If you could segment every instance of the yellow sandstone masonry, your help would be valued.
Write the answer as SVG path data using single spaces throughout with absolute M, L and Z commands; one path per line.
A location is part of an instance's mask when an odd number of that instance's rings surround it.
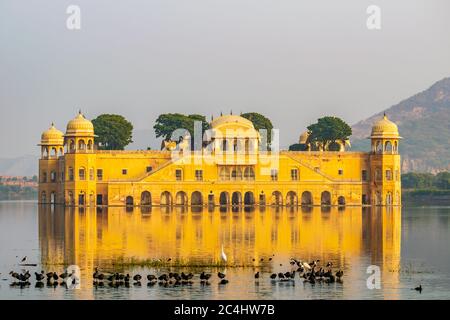
M 64 204 L 69 206 L 180 205 L 284 205 L 292 206 L 303 205 L 401 205 L 400 158 L 398 151 L 399 134 L 397 126 L 385 116 L 372 126 L 370 152 L 349 152 L 344 150 L 348 142 L 339 145 L 340 151 L 291 151 L 268 152 L 260 151 L 259 144 L 262 139 L 249 120 L 236 115 L 225 115 L 213 120 L 207 134 L 209 143 L 202 151 L 191 152 L 188 143 L 181 142 L 176 149 L 170 142 L 165 151 L 97 151 L 94 142 L 95 135 L 93 125 L 80 113 L 72 120 L 68 122 L 65 135 L 53 126 L 41 135 L 41 158 L 39 162 L 39 202 L 44 203 Z M 300 135 L 300 143 L 307 143 L 307 134 Z M 308 150 L 316 149 L 308 144 Z

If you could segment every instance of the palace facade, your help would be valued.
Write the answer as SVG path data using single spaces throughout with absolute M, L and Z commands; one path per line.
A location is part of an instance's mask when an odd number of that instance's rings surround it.
M 186 141 L 160 151 L 113 151 L 97 150 L 93 124 L 80 113 L 67 124 L 65 135 L 53 125 L 41 135 L 41 157 L 39 161 L 39 199 L 41 203 L 63 204 L 69 206 L 179 206 L 230 205 L 234 206 L 259 205 L 315 206 L 344 205 L 401 205 L 400 160 L 398 145 L 400 138 L 397 126 L 385 116 L 373 125 L 371 133 L 371 150 L 367 152 L 345 152 L 346 143 L 342 143 L 336 151 L 264 151 L 259 147 L 263 139 L 250 121 L 237 115 L 224 115 L 211 121 L 210 129 L 204 134 L 207 138 L 198 151 L 192 151 Z M 307 144 L 307 135 L 301 134 L 299 143 Z M 307 150 L 315 150 L 310 145 Z

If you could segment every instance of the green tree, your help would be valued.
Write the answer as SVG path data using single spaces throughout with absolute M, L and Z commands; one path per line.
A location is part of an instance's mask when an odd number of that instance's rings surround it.
M 305 151 L 307 150 L 307 146 L 305 144 L 301 144 L 297 143 L 295 144 L 293 144 L 289 146 L 289 151 Z
M 328 116 L 318 119 L 318 122 L 307 127 L 309 132 L 309 136 L 308 138 L 309 142 L 315 144 L 320 144 L 324 150 L 325 146 L 334 144 L 338 142 L 344 143 L 352 134 L 352 130 L 350 126 L 344 121 L 337 117 Z
M 194 128 L 196 120 L 202 123 L 202 139 L 204 130 L 209 129 L 209 124 L 206 120 L 205 116 L 199 115 L 197 114 L 185 115 L 177 113 L 168 113 L 159 115 L 154 126 L 153 127 L 155 131 L 157 138 L 161 137 L 168 142 L 172 137 L 173 132 L 178 129 L 184 129 L 188 131 L 191 137 L 191 146 L 193 146 L 194 140 Z M 178 142 L 183 137 L 177 137 Z
M 245 113 L 240 115 L 252 122 L 256 130 L 264 129 L 267 130 L 267 145 L 270 146 L 271 142 L 271 132 L 273 128 L 273 124 L 272 124 L 271 120 L 266 117 L 265 116 L 255 112 L 251 112 L 249 113 Z
M 428 173 L 422 173 L 411 172 L 403 174 L 402 175 L 401 179 L 402 185 L 402 187 L 406 189 L 425 189 L 432 188 L 433 186 L 433 181 L 435 177 L 432 174 Z
M 133 125 L 127 120 L 123 116 L 114 114 L 103 114 L 92 120 L 94 127 L 95 134 L 99 137 L 94 138 L 98 145 L 99 149 L 106 150 L 123 150 L 128 144 L 132 143 L 132 135 Z
M 434 186 L 439 189 L 444 190 L 449 190 L 450 188 L 450 172 L 441 172 L 437 174 L 434 179 Z

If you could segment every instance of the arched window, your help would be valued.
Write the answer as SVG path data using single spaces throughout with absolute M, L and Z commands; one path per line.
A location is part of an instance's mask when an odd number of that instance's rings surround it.
M 229 180 L 230 178 L 230 172 L 228 167 L 221 167 L 220 170 L 220 179 L 223 180 Z
M 385 146 L 385 152 L 388 153 L 392 153 L 392 149 L 393 151 L 392 145 L 390 141 L 386 141 Z
M 396 154 L 398 153 L 398 143 L 399 142 L 395 141 L 394 142 L 393 152 Z
M 68 179 L 69 181 L 73 181 L 74 179 L 74 171 L 72 167 L 69 167 L 68 170 Z
M 84 140 L 82 139 L 80 139 L 78 143 L 78 148 L 80 151 L 84 151 L 86 149 L 86 145 Z
M 313 205 L 313 200 L 312 193 L 308 191 L 304 191 L 302 194 L 301 199 L 301 205 L 304 206 L 309 206 Z
M 86 179 L 85 172 L 85 168 L 81 167 L 80 169 L 79 167 L 79 180 L 84 180 Z
M 323 205 L 327 206 L 331 205 L 331 196 L 330 192 L 326 191 L 324 191 L 323 193 L 322 191 L 321 198 L 321 205 Z
M 239 150 L 238 144 L 238 140 L 239 139 L 235 138 L 233 140 L 233 150 L 234 152 L 238 152 Z
M 52 157 L 56 157 L 57 155 L 57 149 L 54 147 L 52 147 L 51 150 L 51 152 L 50 156 Z
M 44 190 L 41 194 L 41 203 L 46 203 L 47 201 L 46 197 L 46 193 Z
M 146 191 L 145 191 L 141 193 L 141 205 L 144 206 L 150 206 L 152 205 L 151 194 L 150 192 Z
M 227 141 L 228 140 L 224 139 L 222 141 L 222 151 L 226 152 L 227 151 L 228 143 L 227 145 Z
M 40 180 L 44 183 L 48 182 L 47 181 L 47 173 L 48 172 L 44 171 L 42 173 L 42 180 Z
M 55 171 L 51 171 L 51 175 L 50 176 L 51 182 L 54 182 L 52 183 L 56 182 L 56 176 L 57 176 Z
M 244 176 L 245 180 L 254 180 L 255 176 L 253 167 L 246 167 L 244 172 Z
M 249 138 L 245 138 L 245 152 L 248 153 L 250 152 L 250 140 Z
M 69 142 L 69 152 L 74 152 L 75 150 L 75 142 L 72 138 Z
M 95 176 L 94 178 L 94 168 L 90 168 L 89 173 L 89 178 L 91 181 L 94 180 Z
M 377 141 L 376 144 L 376 153 L 380 154 L 381 152 L 382 154 L 383 146 L 382 144 L 381 141 Z
M 87 146 L 87 150 L 91 151 L 93 148 L 93 144 L 92 140 L 89 140 Z
M 233 168 L 231 175 L 233 181 L 234 180 L 242 180 L 242 169 L 240 167 L 237 167 Z

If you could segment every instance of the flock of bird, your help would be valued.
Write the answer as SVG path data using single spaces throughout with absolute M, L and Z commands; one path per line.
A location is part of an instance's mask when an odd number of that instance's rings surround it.
M 317 282 L 323 282 L 327 283 L 342 282 L 343 272 L 340 268 L 335 272 L 332 271 L 333 264 L 332 262 L 328 262 L 325 267 L 320 266 L 320 261 L 319 259 L 311 261 L 310 263 L 292 258 L 290 260 L 291 270 L 284 273 L 281 272 L 277 273 L 272 273 L 269 277 L 273 280 L 277 279 L 281 281 L 291 281 L 295 279 L 296 274 L 298 274 L 300 278 L 304 280 L 304 282 L 308 282 L 313 284 Z M 259 273 L 255 274 L 255 278 L 259 278 Z
M 68 285 L 77 283 L 80 280 L 75 276 L 75 272 L 69 273 L 66 271 L 60 274 L 56 272 L 51 272 L 45 273 L 43 270 L 39 273 L 35 271 L 36 287 L 43 287 L 45 280 L 48 287 L 56 287 L 59 285 Z M 13 282 L 11 284 L 12 287 L 26 287 L 31 285 L 30 281 L 31 275 L 28 270 L 24 270 L 20 273 L 10 270 L 9 275 L 13 278 Z
M 134 276 L 130 276 L 130 274 L 116 273 L 101 273 L 98 268 L 95 268 L 95 272 L 93 274 L 93 282 L 94 286 L 105 286 L 105 281 L 110 287 L 130 286 L 130 282 L 132 282 L 134 286 L 141 286 L 142 284 L 143 276 L 139 274 L 135 274 Z M 170 272 L 168 273 L 164 273 L 160 275 L 150 274 L 146 275 L 147 283 L 148 286 L 152 286 L 158 283 L 161 286 L 193 285 L 195 275 L 192 273 L 184 273 Z M 202 271 L 199 276 L 200 283 L 204 285 L 210 284 L 209 281 L 213 274 Z M 217 275 L 219 279 L 219 284 L 224 285 L 230 282 L 226 278 L 226 274 L 218 271 Z
M 317 282 L 331 283 L 338 282 L 342 283 L 343 271 L 339 269 L 333 273 L 333 263 L 329 262 L 324 266 L 320 266 L 320 260 L 318 259 L 308 262 L 291 258 L 289 262 L 291 267 L 289 271 L 269 274 L 272 281 L 294 281 L 297 273 L 304 282 L 313 284 Z M 143 278 L 139 273 L 134 275 L 119 273 L 101 273 L 97 266 L 93 275 L 93 285 L 102 287 L 107 283 L 110 287 L 130 286 L 130 281 L 135 286 L 141 286 Z M 184 273 L 170 272 L 159 275 L 150 274 L 146 275 L 147 285 L 152 286 L 156 284 L 163 286 L 191 285 L 195 276 L 193 273 Z M 36 287 L 43 287 L 45 281 L 48 287 L 56 287 L 62 285 L 76 284 L 79 280 L 75 275 L 75 272 L 69 273 L 66 271 L 60 274 L 56 272 L 51 272 L 45 273 L 43 270 L 39 273 L 35 271 Z M 15 286 L 26 287 L 32 284 L 30 282 L 31 275 L 28 270 L 24 270 L 20 273 L 12 271 L 8 274 L 14 279 L 10 286 Z M 209 285 L 212 274 L 202 271 L 199 275 L 201 285 Z M 229 283 L 225 273 L 219 272 L 217 274 L 220 285 L 225 285 Z M 259 281 L 261 274 L 258 270 L 254 275 L 255 281 Z M 421 293 L 422 285 L 413 289 Z M 27 257 L 24 257 L 21 262 L 25 261 Z M 259 261 L 264 262 L 263 257 Z M 271 261 L 272 257 L 268 259 Z

